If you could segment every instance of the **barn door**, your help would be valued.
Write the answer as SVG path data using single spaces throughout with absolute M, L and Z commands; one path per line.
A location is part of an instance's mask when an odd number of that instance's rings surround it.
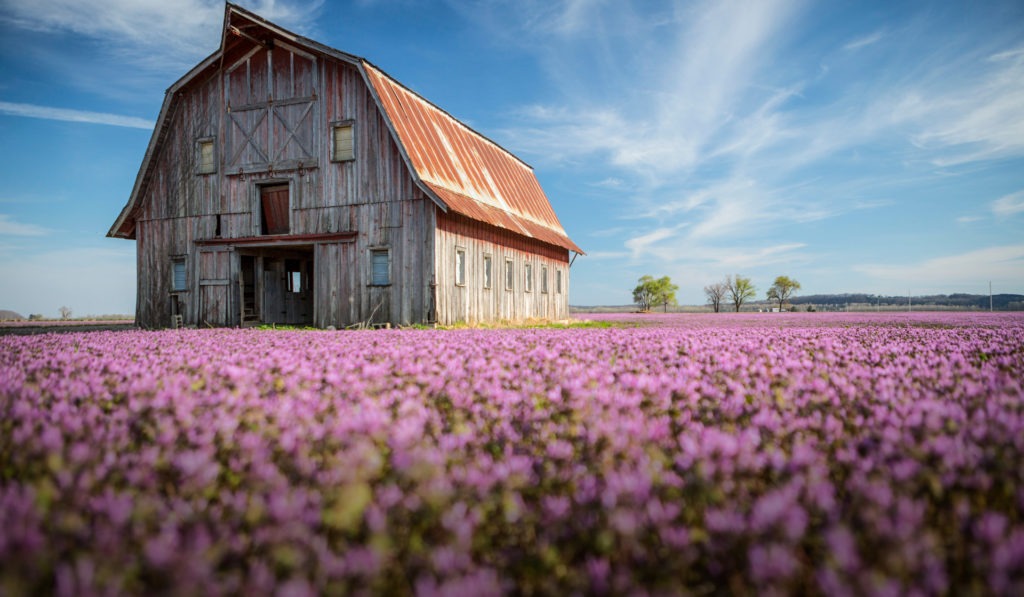
M 272 47 L 256 46 L 224 72 L 227 103 L 227 172 L 234 173 L 239 171 L 282 170 L 313 165 L 317 162 L 317 67 L 315 57 L 283 42 L 276 42 Z
M 209 249 L 198 252 L 199 282 L 199 304 L 197 325 L 223 326 L 231 324 L 230 309 L 231 302 L 230 289 L 230 265 L 231 253 L 224 249 Z
M 290 230 L 290 220 L 289 187 L 286 185 L 260 186 L 261 233 L 265 235 L 271 235 L 288 234 Z

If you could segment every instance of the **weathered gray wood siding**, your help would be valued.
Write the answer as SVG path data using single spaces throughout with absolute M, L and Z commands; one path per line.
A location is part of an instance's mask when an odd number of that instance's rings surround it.
M 354 241 L 310 246 L 314 261 L 314 324 L 344 326 L 360 322 L 414 323 L 431 318 L 435 206 L 415 184 L 359 71 L 351 64 L 291 47 L 284 42 L 268 47 L 240 44 L 226 51 L 223 73 L 216 65 L 180 90 L 170 105 L 168 126 L 153 156 L 136 221 L 138 249 L 138 285 L 137 322 L 144 327 L 171 326 L 171 297 L 179 298 L 185 325 L 239 325 L 239 246 L 220 245 L 215 252 L 194 243 L 216 238 L 241 239 L 260 236 L 260 185 L 286 183 L 289 187 L 290 235 L 356 232 Z M 355 160 L 331 162 L 331 125 L 340 121 L 352 121 L 355 141 Z M 386 247 L 391 256 L 391 283 L 385 287 L 369 285 L 369 250 Z M 198 140 L 214 137 L 218 171 L 203 175 L 197 172 Z M 171 293 L 172 260 L 176 255 L 187 258 L 187 290 Z
M 511 321 L 533 318 L 557 320 L 568 318 L 569 266 L 567 250 L 540 242 L 455 214 L 438 213 L 437 218 L 436 238 L 437 322 L 448 325 L 458 322 Z M 465 285 L 456 284 L 456 251 L 465 249 L 466 259 Z M 490 256 L 492 261 L 491 288 L 484 288 L 484 256 Z M 511 261 L 513 270 L 512 289 L 506 289 L 506 261 Z M 531 291 L 526 288 L 526 264 L 531 264 L 533 282 Z M 545 293 L 541 276 L 546 266 L 548 281 Z M 560 291 L 556 286 L 557 271 L 562 271 L 562 285 Z

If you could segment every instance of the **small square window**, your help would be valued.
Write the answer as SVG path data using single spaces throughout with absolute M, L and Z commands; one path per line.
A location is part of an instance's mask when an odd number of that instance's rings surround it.
M 177 292 L 186 290 L 187 283 L 186 270 L 186 262 L 184 257 L 172 258 L 172 283 L 171 290 Z
M 490 289 L 492 285 L 492 257 L 489 255 L 484 255 L 483 260 L 483 287 L 486 289 Z
M 455 266 L 456 270 L 455 275 L 455 284 L 461 286 L 465 285 L 466 281 L 466 250 L 458 247 L 456 250 L 456 257 Z
M 354 150 L 354 125 L 350 121 L 333 125 L 332 130 L 332 161 L 338 162 L 343 161 L 350 161 L 355 159 Z
M 525 271 L 525 292 L 532 292 L 533 288 L 532 271 L 532 264 L 526 263 L 524 267 Z
M 385 248 L 383 249 L 371 249 L 371 285 L 382 286 L 390 284 L 390 275 L 389 250 Z
M 215 146 L 215 140 L 211 137 L 197 140 L 197 152 L 198 156 L 197 165 L 197 172 L 200 174 L 206 174 L 215 173 L 217 170 Z
M 505 278 L 505 289 L 508 291 L 512 291 L 514 286 L 514 263 L 512 259 L 506 259 Z

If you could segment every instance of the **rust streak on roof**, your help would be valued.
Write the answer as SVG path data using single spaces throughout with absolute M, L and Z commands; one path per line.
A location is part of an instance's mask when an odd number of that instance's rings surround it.
M 569 239 L 535 176 L 532 168 L 504 149 L 397 82 L 365 60 L 363 67 L 421 183 L 450 209 L 465 216 L 579 253 L 584 252 Z

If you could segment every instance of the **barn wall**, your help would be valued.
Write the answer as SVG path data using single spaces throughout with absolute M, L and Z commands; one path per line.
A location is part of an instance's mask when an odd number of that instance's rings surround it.
M 142 208 L 137 217 L 138 277 L 137 323 L 145 327 L 171 326 L 172 297 L 179 301 L 185 325 L 239 325 L 238 246 L 225 245 L 201 255 L 195 241 L 260 237 L 260 185 L 286 183 L 289 187 L 290 234 L 305 235 L 356 232 L 355 241 L 314 246 L 314 324 L 346 326 L 362 322 L 404 324 L 429 320 L 433 303 L 434 204 L 416 186 L 358 69 L 328 56 L 314 56 L 280 43 L 268 49 L 237 42 L 226 53 L 223 74 L 213 67 L 178 92 L 171 105 L 167 129 L 152 159 L 150 174 L 142 190 Z M 351 120 L 355 139 L 355 160 L 331 162 L 331 124 Z M 387 247 L 391 256 L 391 285 L 369 286 L 369 250 Z M 198 140 L 213 137 L 217 156 L 216 173 L 198 173 Z M 182 255 L 187 256 L 188 289 L 171 295 L 172 258 Z
M 503 320 L 513 321 L 531 318 L 563 319 L 568 317 L 569 268 L 568 251 L 454 214 L 438 213 L 437 218 L 436 242 L 437 320 L 442 324 Z M 466 249 L 466 276 L 464 285 L 456 284 L 456 253 L 458 249 Z M 492 256 L 491 288 L 484 288 L 484 255 Z M 506 289 L 505 269 L 507 260 L 512 262 L 513 282 L 511 290 Z M 531 292 L 526 290 L 526 263 L 532 266 L 533 286 Z M 547 267 L 548 287 L 544 293 L 541 280 L 543 267 Z M 558 270 L 562 272 L 562 286 L 560 292 L 555 283 Z

